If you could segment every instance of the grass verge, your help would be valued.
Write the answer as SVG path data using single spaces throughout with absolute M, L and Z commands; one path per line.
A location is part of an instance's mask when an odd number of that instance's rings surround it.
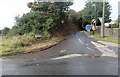
M 20 35 L 22 36 L 16 36 L 10 37 L 6 36 L 0 37 L 1 41 L 0 44 L 1 52 L 0 50 L 0 55 L 4 56 L 9 55 L 11 55 L 19 53 L 25 53 L 29 51 L 30 52 L 36 49 L 43 48 L 41 47 L 46 47 L 47 46 L 48 48 L 48 44 L 49 45 L 53 46 L 51 45 L 54 44 L 63 39 L 63 36 L 51 37 L 53 38 L 39 39 L 40 40 L 36 39 L 38 40 L 34 39 L 34 38 L 32 33 L 28 33 L 30 34 Z
M 111 36 L 104 36 L 104 38 L 100 37 L 100 34 L 97 32 L 96 31 L 94 37 L 97 41 L 98 40 L 104 41 L 111 42 L 115 43 L 120 44 L 119 39 L 120 41 L 120 38 Z

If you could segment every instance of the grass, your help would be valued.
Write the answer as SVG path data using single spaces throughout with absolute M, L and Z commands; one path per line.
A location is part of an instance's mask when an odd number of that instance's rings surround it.
M 119 39 L 120 41 L 120 38 L 111 36 L 104 36 L 104 38 L 101 38 L 99 33 L 97 32 L 96 31 L 94 37 L 97 41 L 98 40 L 104 41 L 111 42 L 115 43 L 120 44 Z
M 16 53 L 23 52 L 25 46 L 30 45 L 33 40 L 33 37 L 32 39 L 31 34 L 26 34 L 28 35 L 16 36 L 11 37 L 5 36 L 0 37 L 1 41 L 0 45 L 1 47 L 0 55 L 5 55 L 12 54 Z
M 30 45 L 36 45 L 40 43 L 42 44 L 46 43 L 47 44 L 59 41 L 59 40 L 63 39 L 63 36 L 53 37 L 50 39 L 51 38 L 39 39 L 34 39 L 33 35 L 34 34 L 31 33 L 27 34 L 19 36 L 14 36 L 10 37 L 6 36 L 0 37 L 1 41 L 0 44 L 1 52 L 0 50 L 0 55 L 4 55 L 2 56 L 7 55 L 19 53 L 24 53 L 26 49 L 27 48 L 32 46 Z

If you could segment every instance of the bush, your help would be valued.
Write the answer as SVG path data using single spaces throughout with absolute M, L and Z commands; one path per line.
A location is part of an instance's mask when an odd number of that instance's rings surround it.
M 12 26 L 14 27 L 10 30 L 9 35 L 24 35 L 24 34 L 32 32 L 36 34 L 43 34 L 43 35 L 47 33 L 48 34 L 50 30 L 54 23 L 53 24 L 53 19 L 46 16 L 42 14 L 34 12 L 29 12 L 31 13 L 23 14 L 23 16 L 19 17 L 20 16 L 15 17 L 16 21 L 15 26 Z
M 119 25 L 115 24 L 113 24 L 112 23 L 111 28 L 119 28 Z

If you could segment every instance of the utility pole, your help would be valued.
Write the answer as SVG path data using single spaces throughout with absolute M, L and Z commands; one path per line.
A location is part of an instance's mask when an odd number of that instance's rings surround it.
M 97 3 L 96 1 L 93 6 L 94 6 L 95 10 L 95 18 L 93 19 L 97 20 L 97 5 L 96 7 Z M 96 22 L 95 25 L 96 27 Z
M 95 19 L 97 22 L 97 2 L 95 2 Z M 96 27 L 96 22 L 95 25 Z
M 104 24 L 105 12 L 105 0 L 103 0 L 103 13 L 102 18 L 101 31 L 101 36 L 103 39 L 104 35 Z

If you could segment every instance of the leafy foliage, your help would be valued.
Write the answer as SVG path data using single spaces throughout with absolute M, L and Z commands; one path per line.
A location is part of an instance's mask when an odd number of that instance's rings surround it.
M 52 2 L 54 3 L 48 2 L 39 2 L 39 0 L 35 0 L 34 2 L 29 2 L 27 5 L 31 10 L 32 11 L 26 14 L 21 15 L 23 16 L 19 16 L 15 17 L 15 22 L 16 20 L 15 24 L 11 30 L 10 29 L 9 35 L 23 35 L 27 33 L 33 32 L 33 33 L 42 35 L 47 36 L 51 35 L 49 34 L 52 33 L 52 29 L 61 29 L 59 28 L 63 26 L 60 25 L 62 25 L 61 21 L 64 20 L 65 23 L 67 23 L 68 17 L 68 13 L 67 11 L 69 10 L 69 6 L 73 4 L 70 2 Z
M 31 10 L 31 11 L 35 11 L 45 15 L 53 19 L 54 23 L 55 21 L 54 27 L 57 28 L 61 27 L 61 20 L 63 20 L 67 23 L 68 18 L 68 14 L 69 6 L 73 4 L 72 2 L 39 2 L 39 0 L 34 1 L 36 2 L 30 2 L 29 1 L 28 6 Z
M 46 16 L 39 13 L 33 12 L 29 12 L 31 13 L 24 14 L 23 16 L 19 17 L 19 16 L 15 18 L 16 20 L 15 26 L 13 27 L 10 33 L 13 33 L 14 35 L 18 34 L 16 35 L 22 35 L 26 33 L 34 32 L 36 34 L 43 34 L 44 35 L 46 31 L 47 34 L 47 30 L 48 32 L 53 25 L 51 24 L 53 24 L 53 20 L 50 18 L 49 18 Z
M 77 25 L 77 21 L 79 18 L 80 17 L 78 13 L 75 11 L 71 9 L 67 12 L 69 12 L 69 18 L 68 19 L 69 23 L 73 23 L 73 24 Z
M 83 18 L 89 22 L 91 22 L 91 20 L 97 17 L 97 19 L 100 17 L 102 17 L 103 9 L 103 3 L 101 2 L 95 2 L 97 3 L 93 2 L 87 2 L 83 11 L 82 10 L 83 14 Z M 111 7 L 109 3 L 107 1 L 105 4 L 105 22 L 110 22 L 111 21 L 110 17 L 111 11 Z M 96 11 L 95 9 L 96 7 Z
M 6 29 L 4 30 L 5 34 L 7 34 L 11 37 L 6 36 L 5 35 L 3 39 L 4 43 L 2 43 L 2 52 L 0 54 L 1 54 L 5 55 L 14 53 L 19 52 L 23 52 L 23 51 L 25 47 L 37 42 L 37 43 L 41 41 L 35 39 L 34 37 L 38 37 L 38 36 L 42 38 L 43 39 L 39 39 L 42 40 L 46 38 L 46 37 L 50 37 L 50 36 L 55 34 L 53 33 L 52 35 L 52 31 L 57 28 L 58 30 L 63 29 L 59 27 L 63 27 L 61 21 L 62 19 L 66 24 L 68 19 L 68 14 L 69 6 L 73 4 L 70 2 L 52 2 L 54 3 L 46 2 L 40 2 L 36 0 L 33 2 L 28 3 L 28 7 L 32 10 L 28 13 L 24 14 L 21 16 L 19 16 L 15 17 L 15 25 L 10 30 Z M 56 40 L 58 39 L 54 40 L 52 41 L 57 41 L 60 39 Z M 57 29 L 55 32 L 57 33 Z M 0 32 L 2 32 L 1 30 Z

